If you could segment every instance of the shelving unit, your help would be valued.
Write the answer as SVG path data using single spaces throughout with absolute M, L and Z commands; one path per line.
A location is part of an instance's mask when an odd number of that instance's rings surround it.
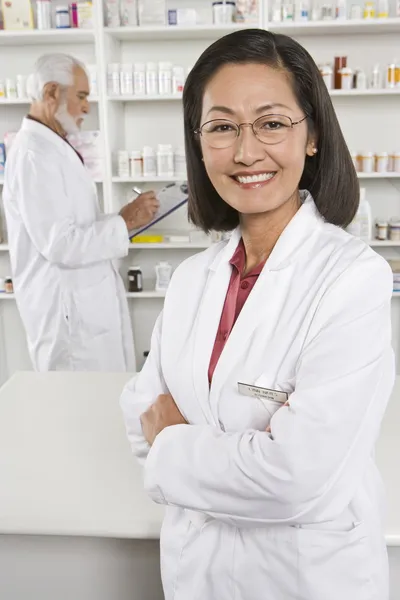
M 93 2 L 95 13 L 95 30 L 59 30 L 18 32 L 0 31 L 0 53 L 12 62 L 13 50 L 18 47 L 18 72 L 27 73 L 34 60 L 41 54 L 53 50 L 68 51 L 88 64 L 97 64 L 99 96 L 90 99 L 94 106 L 88 127 L 100 129 L 103 135 L 104 175 L 96 184 L 105 212 L 116 212 L 127 200 L 133 184 L 156 188 L 181 179 L 175 177 L 159 178 L 155 177 L 121 178 L 116 176 L 113 155 L 119 149 L 139 149 L 146 145 L 155 146 L 159 143 L 173 143 L 175 147 L 183 145 L 182 110 L 181 95 L 159 96 L 111 96 L 107 93 L 107 64 L 168 60 L 186 67 L 193 65 L 202 50 L 219 37 L 247 27 L 238 23 L 221 27 L 212 25 L 153 27 L 104 28 L 103 1 Z M 338 51 L 349 56 L 351 66 L 371 69 L 375 63 L 386 64 L 398 55 L 398 42 L 400 31 L 400 18 L 342 21 L 274 23 L 267 21 L 271 2 L 260 0 L 260 17 L 257 26 L 296 37 L 318 61 L 330 62 Z M 391 151 L 399 149 L 398 112 L 400 88 L 372 90 L 331 90 L 332 99 L 348 144 L 352 150 Z M 145 278 L 154 275 L 154 263 L 166 259 L 175 267 L 185 258 L 208 247 L 210 242 L 194 243 L 131 244 L 128 257 L 121 262 L 121 271 L 124 277 L 130 264 L 141 264 Z M 375 217 L 400 215 L 400 173 L 359 173 L 358 177 L 367 191 Z M 140 293 L 128 295 L 138 360 L 148 348 L 151 331 L 165 294 L 146 289 Z M 25 344 L 25 337 L 13 302 L 0 302 L 0 325 L 4 334 L 0 340 L 0 356 L 11 345 Z M 27 100 L 0 101 L 0 141 L 5 130 L 1 128 L 4 115 L 16 126 L 24 113 Z M 20 359 L 20 353 L 14 349 L 7 361 L 7 372 L 1 373 L 3 367 L 0 360 L 0 382 L 17 369 L 30 368 L 30 364 Z M 164 226 L 168 231 L 187 232 L 188 227 L 184 211 L 177 211 Z M 370 246 L 387 257 L 399 255 L 400 242 L 381 242 L 374 240 Z M 0 277 L 10 273 L 8 245 L 0 243 Z M 395 332 L 400 319 L 400 305 L 396 302 L 393 306 Z M 205 0 L 191 0 L 205 16 Z M 0 78 L 8 76 L 5 61 L 0 62 Z M 383 107 L 374 119 L 371 113 L 375 107 Z M 13 295 L 1 294 L 0 299 L 13 300 Z M 394 333 L 395 348 L 400 344 L 399 336 Z M 2 181 L 0 177 L 0 196 L 2 191 Z M 392 297 L 400 297 L 397 291 Z

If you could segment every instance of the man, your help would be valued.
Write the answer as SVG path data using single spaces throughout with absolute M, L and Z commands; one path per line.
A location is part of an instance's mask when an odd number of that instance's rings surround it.
M 67 135 L 78 132 L 88 111 L 89 84 L 83 65 L 72 57 L 61 54 L 41 56 L 28 83 L 29 92 L 34 102 L 14 141 L 7 159 L 3 196 L 8 230 L 11 262 L 16 300 L 27 335 L 29 349 L 35 370 L 42 371 L 54 370 L 123 371 L 135 369 L 134 350 L 125 288 L 113 261 L 127 255 L 129 246 L 128 232 L 149 223 L 157 211 L 158 203 L 153 192 L 144 193 L 122 209 L 119 214 L 105 215 L 100 213 L 95 186 L 85 168 L 82 158 L 67 141 Z

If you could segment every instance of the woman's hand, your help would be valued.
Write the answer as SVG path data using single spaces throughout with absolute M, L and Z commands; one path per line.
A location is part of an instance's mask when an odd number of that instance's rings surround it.
M 150 406 L 148 410 L 140 416 L 143 433 L 147 442 L 152 445 L 157 435 L 166 427 L 179 424 L 188 424 L 180 412 L 173 398 L 170 394 L 162 394 L 164 395 L 159 395 L 155 403 Z

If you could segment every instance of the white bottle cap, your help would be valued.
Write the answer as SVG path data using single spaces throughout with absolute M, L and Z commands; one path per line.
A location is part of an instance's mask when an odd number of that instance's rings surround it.
M 171 152 L 172 150 L 172 145 L 170 144 L 158 144 L 157 151 L 160 152 Z
M 170 62 L 159 62 L 159 69 L 167 71 L 172 70 L 172 63 Z
M 154 150 L 153 148 L 148 146 L 144 146 L 142 152 L 143 156 L 155 155 L 154 154 Z
M 130 265 L 129 270 L 137 270 L 141 271 L 141 267 L 139 266 L 131 266 Z

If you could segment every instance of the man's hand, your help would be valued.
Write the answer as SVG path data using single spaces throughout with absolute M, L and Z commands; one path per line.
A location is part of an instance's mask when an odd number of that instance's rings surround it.
M 176 405 L 174 400 L 170 394 L 164 394 L 159 396 L 154 404 L 150 406 L 148 410 L 140 416 L 143 433 L 148 443 L 152 445 L 157 435 L 166 427 L 179 424 L 187 424 L 187 423 Z
M 122 208 L 119 214 L 125 221 L 128 231 L 132 231 L 148 224 L 155 216 L 159 207 L 159 203 L 153 190 L 141 194 L 134 200 Z

